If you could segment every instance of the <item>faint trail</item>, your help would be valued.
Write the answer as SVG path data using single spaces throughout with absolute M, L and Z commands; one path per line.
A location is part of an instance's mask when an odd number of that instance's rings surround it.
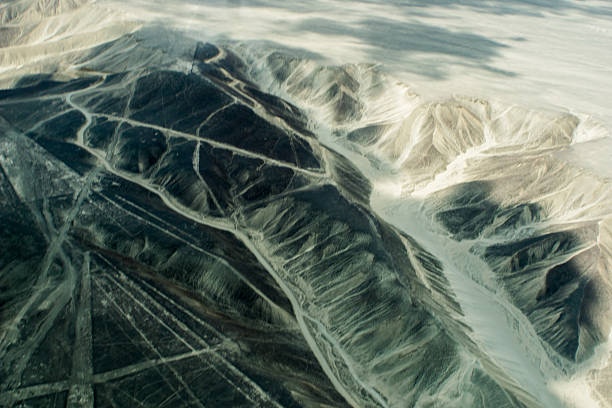
M 33 126 L 29 128 L 24 130 L 24 132 L 33 132 L 37 130 L 49 122 L 66 114 L 72 111 L 71 109 L 65 109 L 67 110 L 62 110 L 44 119 L 37 123 Z
M 22 388 L 15 390 L 11 390 L 0 393 L 0 406 L 5 407 L 10 407 L 16 402 L 28 399 L 51 394 L 61 392 L 70 388 L 70 381 L 61 381 L 59 382 L 36 385 Z
M 91 383 L 93 372 L 93 350 L 91 304 L 92 300 L 91 295 L 90 256 L 89 251 L 84 254 L 82 272 L 80 282 L 81 283 L 75 329 L 75 345 L 73 351 L 72 380 L 73 384 L 69 391 L 68 400 L 68 407 L 94 407 L 94 399 L 93 388 Z
M 200 132 L 203 126 L 204 126 L 218 113 L 236 103 L 236 102 L 232 101 L 232 102 L 222 106 L 211 113 L 209 114 L 203 122 L 202 121 L 196 130 L 195 136 L 200 137 Z
M 104 383 L 144 371 L 159 365 L 167 365 L 167 364 L 202 355 L 214 352 L 218 348 L 205 348 L 169 357 L 164 357 L 130 365 L 117 369 L 94 375 L 92 379 L 94 383 Z
M 129 211 L 110 198 L 100 193 L 100 196 L 119 209 L 126 212 L 132 216 L 182 242 L 198 252 L 204 254 L 213 258 L 224 266 L 235 275 L 258 295 L 267 302 L 279 313 L 289 318 L 292 318 L 288 313 L 265 294 L 247 278 L 230 264 L 223 257 L 203 249 L 182 237 L 149 221 L 134 213 Z M 140 211 L 146 214 L 162 223 L 167 224 L 167 223 L 133 203 L 119 197 L 123 202 L 136 208 Z M 213 224 L 212 227 L 231 232 L 234 230 L 229 225 L 222 228 Z M 205 222 L 200 223 L 207 225 Z M 166 225 L 170 228 L 172 226 Z
M 239 240 L 245 244 L 248 248 L 271 275 L 289 299 L 296 314 L 299 326 L 309 345 L 323 369 L 341 395 L 343 395 L 352 405 L 357 406 L 357 402 L 353 398 L 344 388 L 328 363 L 309 331 L 304 321 L 303 313 L 299 303 L 295 298 L 291 291 L 274 270 L 273 268 L 244 232 L 240 231 L 236 225 L 207 217 L 205 217 L 200 214 L 177 203 L 161 191 L 145 182 L 142 178 L 129 175 L 115 169 L 105 160 L 94 151 L 83 145 L 83 147 L 98 157 L 110 172 L 117 175 L 122 178 L 133 182 L 154 193 L 173 211 L 196 222 L 234 234 Z M 170 133 L 175 133 L 181 136 L 200 141 L 209 142 L 188 134 L 183 134 L 158 127 L 152 127 L 158 130 Z M 260 291 L 253 287 L 247 279 L 247 284 L 259 293 Z M 319 179 L 325 174 L 315 174 Z M 138 125 L 149 126 L 146 124 L 138 123 Z M 117 120 L 121 120 L 121 118 L 113 117 Z M 262 294 L 264 299 L 268 298 Z M 301 168 L 300 171 L 305 172 Z M 115 203 L 118 207 L 122 207 Z M 271 304 L 275 305 L 272 301 Z
M 77 132 L 77 143 L 81 145 L 84 144 L 84 133 L 90 126 L 92 122 L 92 114 L 84 109 L 81 108 L 72 101 L 72 92 L 66 96 L 66 102 L 79 112 L 84 115 L 85 119 L 85 123 L 81 126 Z
M 8 352 L 0 357 L 3 363 L 12 366 L 12 370 L 9 376 L 5 378 L 2 387 L 6 389 L 17 388 L 21 385 L 22 376 L 32 355 L 44 340 L 49 331 L 52 329 L 55 322 L 70 299 L 70 295 L 71 289 L 68 281 L 64 281 L 51 292 L 48 295 L 44 300 L 52 303 L 49 312 L 44 316 L 43 321 L 33 334 L 28 337 L 25 341 L 17 345 L 16 350 L 11 349 L 12 353 L 8 356 Z M 45 292 L 42 288 L 40 293 Z M 21 335 L 18 331 L 16 335 Z
M 64 252 L 63 245 L 65 244 L 68 232 L 81 209 L 83 202 L 90 192 L 92 184 L 99 169 L 95 169 L 84 178 L 79 179 L 81 186 L 73 191 L 73 205 L 66 215 L 60 228 L 55 229 L 53 217 L 47 211 L 48 202 L 47 197 L 43 197 L 40 210 L 31 204 L 27 204 L 42 232 L 46 235 L 48 246 L 40 265 L 40 271 L 36 282 L 33 287 L 33 292 L 4 331 L 0 340 L 0 358 L 7 364 L 12 363 L 12 371 L 9 377 L 4 380 L 3 388 L 7 387 L 14 388 L 20 385 L 22 376 L 32 355 L 44 340 L 73 294 L 77 279 L 76 273 L 69 258 Z M 33 308 L 46 303 L 50 304 L 42 321 L 28 338 L 19 344 L 18 340 L 21 335 L 20 325 L 28 319 L 28 315 Z M 63 281 L 51 288 L 49 273 L 52 266 L 59 259 L 63 268 Z M 9 348 L 13 354 L 8 357 Z M 20 133 L 16 137 L 25 137 Z M 16 344 L 16 348 L 10 347 Z
M 212 219 L 182 206 L 158 188 L 152 186 L 139 177 L 130 176 L 113 168 L 109 161 L 115 149 L 119 125 L 115 130 L 115 134 L 106 158 L 84 144 L 84 134 L 95 116 L 103 117 L 122 123 L 154 129 L 168 135 L 206 143 L 216 148 L 227 150 L 239 155 L 260 160 L 266 164 L 287 168 L 317 180 L 326 179 L 331 183 L 335 183 L 325 171 L 316 171 L 304 169 L 297 165 L 273 159 L 261 154 L 242 149 L 232 145 L 200 138 L 194 135 L 114 115 L 94 114 L 74 104 L 70 94 L 65 98 L 69 104 L 85 116 L 87 122 L 78 130 L 76 143 L 98 158 L 108 171 L 143 187 L 159 196 L 170 209 L 196 222 L 230 232 L 243 242 L 278 283 L 290 300 L 295 311 L 299 325 L 306 340 L 335 387 L 348 401 L 355 405 L 355 401 L 344 388 L 333 369 L 331 368 L 305 323 L 304 319 L 309 317 L 305 316 L 298 302 L 263 254 L 260 248 L 253 243 L 250 237 L 239 229 L 235 224 Z M 276 407 L 281 406 L 269 396 L 257 384 L 220 355 L 213 353 L 214 358 L 220 358 L 229 376 L 224 375 L 213 365 L 212 367 L 230 383 L 240 390 L 245 387 L 245 396 L 258 405 L 272 405 Z M 48 253 L 50 260 L 46 261 L 43 269 L 47 270 L 55 254 L 55 246 L 61 246 L 72 222 L 76 216 L 85 195 L 82 189 L 67 221 L 61 228 Z M 286 129 L 291 128 L 280 118 L 267 114 L 262 106 L 239 89 L 235 89 L 243 98 L 252 102 L 258 109 L 258 113 L 270 123 L 278 125 Z M 86 359 L 75 357 L 73 364 L 73 377 L 80 381 L 91 374 L 91 367 Z M 168 327 L 153 310 L 149 309 L 122 285 L 115 280 L 115 284 L 151 316 Z M 160 361 L 164 359 L 151 340 L 137 326 L 137 322 L 129 320 L 134 328 L 159 358 L 152 361 Z M 83 320 L 91 311 L 81 312 L 77 318 L 77 336 L 84 336 L 83 332 L 92 331 Z M 202 407 L 200 403 L 176 370 L 168 366 L 190 396 Z M 70 393 L 73 401 L 88 391 L 73 384 Z M 184 330 L 201 344 L 208 347 L 207 343 L 198 335 L 185 326 Z M 122 311 L 116 300 L 110 293 L 106 292 L 107 297 L 117 310 Z M 81 294 L 90 292 L 92 288 L 81 282 Z M 188 342 L 186 343 L 193 353 L 202 353 L 202 349 L 197 349 Z M 274 305 L 265 295 L 249 284 L 261 296 Z M 87 340 L 76 347 L 88 348 Z M 153 300 L 155 306 L 163 312 L 164 308 Z M 123 116 L 128 116 L 127 110 L 129 106 L 129 100 Z M 194 168 L 199 164 L 198 159 L 194 158 Z M 173 334 L 183 341 L 177 333 L 171 330 Z M 135 91 L 132 86 L 130 100 Z M 147 304 L 152 301 L 147 297 Z M 94 172 L 88 174 L 89 179 Z M 240 274 L 241 279 L 247 279 Z M 85 402 L 89 402 L 86 395 Z
M 105 160 L 110 161 L 114 156 L 117 145 L 119 138 L 119 131 L 122 125 L 118 123 L 114 130 L 113 135 L 109 146 L 106 152 Z M 136 82 L 130 86 L 130 93 L 126 102 L 123 113 L 123 117 L 127 117 L 130 111 L 129 106 L 131 102 L 135 92 Z M 83 143 L 82 146 L 86 146 Z
M 138 326 L 129 313 L 126 313 L 125 308 L 123 308 L 119 305 L 114 297 L 97 282 L 95 283 L 105 295 L 108 300 L 120 314 L 124 314 L 126 318 L 134 329 L 143 340 L 149 349 L 158 356 L 159 359 L 163 359 L 163 356 L 155 346 L 153 342 L 149 338 Z M 167 367 L 192 399 L 194 404 L 201 408 L 205 407 L 194 394 L 174 367 L 168 365 Z M 172 386 L 170 382 L 166 380 L 168 387 L 175 392 L 178 391 Z M 159 371 L 160 376 L 163 377 L 165 376 Z
M 356 399 L 348 392 L 334 371 L 330 366 L 322 351 L 316 342 L 314 337 L 305 323 L 305 318 L 313 322 L 318 322 L 309 317 L 304 311 L 292 291 L 278 274 L 272 265 L 268 261 L 264 251 L 257 246 L 244 232 L 237 230 L 235 232 L 236 237 L 242 241 L 274 279 L 290 301 L 300 328 L 303 335 L 313 353 L 319 362 L 323 370 L 336 390 L 343 396 L 348 403 L 354 407 L 358 407 L 360 405 Z
M 320 322 L 304 314 L 304 318 L 308 320 L 313 324 L 319 328 L 318 332 L 329 342 L 344 361 L 346 362 L 346 366 L 352 377 L 359 385 L 364 390 L 368 393 L 371 398 L 383 407 L 390 407 L 382 395 L 370 385 L 361 380 L 359 375 L 355 371 L 351 364 L 349 364 L 350 358 L 344 352 L 343 348 L 337 339 L 330 335 L 328 329 Z
M 174 300 L 166 295 L 150 284 L 145 281 L 142 281 L 141 284 L 146 287 L 157 296 L 158 296 L 178 309 L 183 313 L 184 313 L 199 324 L 204 327 L 209 331 L 213 333 L 218 337 L 225 340 L 230 340 L 221 332 L 207 322 L 201 319 L 195 315 L 190 311 L 179 303 Z M 202 344 L 209 344 L 198 335 L 194 333 L 201 341 L 198 341 Z
M 5 330 L 4 335 L 0 340 L 0 358 L 4 358 L 5 351 L 10 345 L 15 343 L 19 335 L 18 326 L 33 306 L 41 297 L 46 287 L 45 283 L 50 267 L 58 255 L 70 229 L 80 210 L 83 202 L 89 194 L 93 182 L 99 171 L 99 167 L 90 172 L 84 181 L 81 189 L 75 193 L 75 201 L 72 207 L 57 234 L 52 240 L 42 261 L 38 279 L 35 285 L 37 291 L 30 296 L 28 300 Z M 53 226 L 48 226 L 48 231 L 53 231 Z
M 63 99 L 63 94 L 58 94 L 56 95 L 36 96 L 32 96 L 16 98 L 9 98 L 0 100 L 0 105 L 8 105 L 26 102 L 33 100 L 31 99 L 35 99 L 38 101 L 58 99 Z
M 222 366 L 226 368 L 228 372 L 222 372 L 217 365 L 207 362 L 214 371 L 257 406 L 273 406 L 279 408 L 283 407 L 273 399 L 251 379 L 246 375 L 236 368 L 233 364 L 211 348 L 209 343 L 178 319 L 158 302 L 150 295 L 137 285 L 124 273 L 113 266 L 107 260 L 107 264 L 117 272 L 119 277 L 109 276 L 109 279 L 123 292 L 134 301 L 134 303 L 147 313 L 163 327 L 171 333 L 194 353 L 199 351 L 183 337 L 165 323 L 170 322 L 210 352 L 210 357 L 218 362 Z M 147 307 L 144 302 L 152 305 L 156 309 L 157 313 Z M 229 340 L 226 336 L 214 330 L 222 339 Z M 136 294 L 142 297 L 142 300 L 137 299 Z M 126 284 L 131 290 L 128 291 Z M 164 320 L 159 317 L 164 316 Z
M 231 82 L 228 84 L 223 83 L 213 76 L 202 73 L 202 75 L 219 88 L 223 90 L 225 87 L 230 88 L 244 100 L 241 103 L 253 106 L 256 113 L 269 123 L 274 124 L 286 131 L 291 142 L 293 138 L 292 134 L 299 136 L 296 138 L 301 140 L 310 145 L 307 137 L 302 135 L 290 125 L 282 117 L 268 113 L 267 109 L 255 99 L 242 90 L 242 89 L 239 85 L 245 85 L 244 83 L 230 74 L 224 67 L 216 65 L 217 67 Z M 219 48 L 220 52 L 219 54 L 206 62 L 211 63 L 221 58 L 221 56 L 225 56 L 226 52 L 221 48 Z
M 9 187 L 8 190 L 3 188 L 2 193 L 9 197 L 8 204 L 15 204 L 21 202 L 21 201 L 15 187 L 9 178 L 7 174 L 1 161 L 0 162 L 0 181 L 5 180 Z
M 150 128 L 161 132 L 191 140 L 207 143 L 213 147 L 231 151 L 236 154 L 251 158 L 259 159 L 267 163 L 280 167 L 288 168 L 294 171 L 302 173 L 315 178 L 326 178 L 327 174 L 301 168 L 295 165 L 268 157 L 264 155 L 236 147 L 232 145 L 221 142 L 213 141 L 209 139 L 200 138 L 194 135 L 147 123 L 119 116 L 107 114 L 96 114 L 94 115 L 120 122 L 127 123 L 133 126 Z
M 209 195 L 213 201 L 218 210 L 225 216 L 226 214 L 220 205 L 215 195 L 212 191 L 208 184 L 204 179 L 201 174 L 199 169 L 200 155 L 200 149 L 201 143 L 199 140 L 194 150 L 192 163 L 193 165 L 193 169 L 199 179 L 203 184 L 206 191 Z
M 212 347 L 188 352 L 188 353 L 179 354 L 169 357 L 165 357 L 134 364 L 120 368 L 93 375 L 91 378 L 91 383 L 96 384 L 102 384 L 117 379 L 138 373 L 155 367 L 214 352 L 222 348 L 220 347 Z M 71 391 L 74 386 L 71 382 L 66 380 L 52 383 L 41 384 L 7 391 L 0 393 L 0 406 L 10 406 L 16 402 L 28 399 L 56 393 L 64 391 Z

